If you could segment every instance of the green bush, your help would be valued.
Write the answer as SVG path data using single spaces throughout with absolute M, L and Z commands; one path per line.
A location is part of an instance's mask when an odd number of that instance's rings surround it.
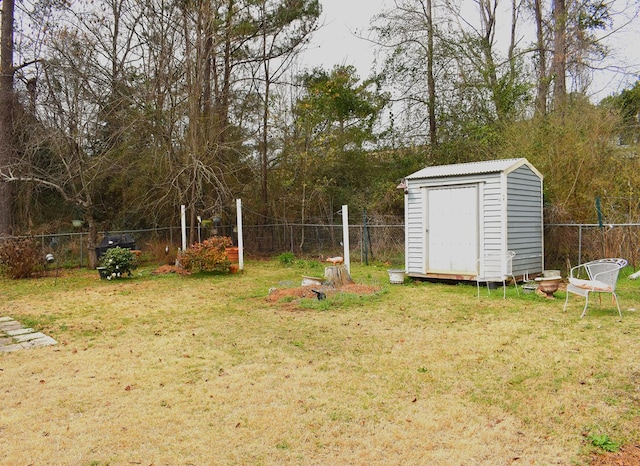
M 284 252 L 277 256 L 277 258 L 281 265 L 285 265 L 286 266 L 292 265 L 295 261 L 295 255 L 291 252 Z
M 232 246 L 232 240 L 228 237 L 215 236 L 191 246 L 179 254 L 179 261 L 184 269 L 194 272 L 228 272 L 231 264 L 227 256 L 226 248 Z
M 43 270 L 44 266 L 44 258 L 40 246 L 31 238 L 17 238 L 5 240 L 0 246 L 0 264 L 2 273 L 14 279 L 27 278 L 31 277 L 36 272 Z
M 130 249 L 118 247 L 108 249 L 101 257 L 101 266 L 104 267 L 104 274 L 106 279 L 115 279 L 124 277 L 126 275 L 131 276 L 132 270 L 136 268 L 137 264 L 136 256 Z

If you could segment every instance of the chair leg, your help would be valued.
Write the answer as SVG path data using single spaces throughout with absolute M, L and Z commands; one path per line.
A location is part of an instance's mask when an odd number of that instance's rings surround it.
M 478 280 L 476 281 L 477 285 L 477 297 L 479 300 L 480 296 L 480 281 Z M 490 291 L 489 284 L 490 283 L 486 282 L 487 292 L 488 290 L 488 295 L 490 295 Z
M 622 317 L 621 311 L 618 300 L 617 296 L 615 292 L 612 293 L 612 294 L 615 299 L 615 300 L 620 317 Z
M 506 280 L 503 279 L 503 299 L 506 300 Z
M 569 291 L 566 291 L 566 296 L 565 303 L 563 308 L 563 312 L 566 312 L 567 304 L 568 306 L 568 301 L 570 293 Z
M 587 293 L 585 300 L 585 306 L 581 315 L 580 318 L 583 318 L 586 313 L 588 304 L 589 297 L 589 293 Z

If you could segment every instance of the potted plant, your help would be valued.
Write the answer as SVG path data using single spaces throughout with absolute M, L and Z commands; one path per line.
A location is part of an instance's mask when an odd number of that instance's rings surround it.
M 110 280 L 124 277 L 126 275 L 131 277 L 132 270 L 136 268 L 137 264 L 136 256 L 130 249 L 118 247 L 107 249 L 107 251 L 101 256 L 101 267 L 98 267 L 100 277 Z

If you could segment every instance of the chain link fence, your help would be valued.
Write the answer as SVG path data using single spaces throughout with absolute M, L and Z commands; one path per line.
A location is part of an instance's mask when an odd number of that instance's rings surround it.
M 545 224 L 545 268 L 567 270 L 573 265 L 604 257 L 619 257 L 627 259 L 634 269 L 640 260 L 640 224 L 612 224 L 600 226 L 596 224 Z M 246 257 L 270 257 L 289 251 L 299 257 L 322 260 L 343 253 L 343 228 L 341 224 L 312 224 L 283 223 L 279 224 L 243 225 L 243 243 Z M 385 262 L 397 264 L 404 264 L 404 224 L 357 224 L 349 226 L 349 242 L 352 262 Z M 165 227 L 152 229 L 111 231 L 99 234 L 98 243 L 105 234 L 130 234 L 136 241 L 136 248 L 141 250 L 149 260 L 171 263 L 181 244 L 181 232 L 179 227 Z M 53 253 L 58 263 L 67 267 L 84 267 L 88 266 L 87 232 L 73 232 L 32 236 L 42 245 L 43 257 L 48 253 Z M 195 241 L 202 240 L 216 234 L 231 237 L 237 244 L 237 233 L 234 225 L 220 225 L 215 228 L 203 227 L 194 232 Z M 191 234 L 187 228 L 187 237 Z
M 243 227 L 245 249 L 249 254 L 268 255 L 276 255 L 283 252 L 291 252 L 297 255 L 321 259 L 343 254 L 343 225 L 313 224 L 282 224 L 280 225 L 260 225 Z M 370 261 L 403 261 L 404 253 L 404 225 L 349 225 L 349 243 L 352 259 L 366 263 Z
M 609 257 L 626 259 L 634 269 L 640 260 L 640 223 L 626 223 L 624 224 L 609 224 L 601 226 L 597 224 L 550 224 L 545 226 L 545 264 L 546 268 L 566 270 L 573 266 L 592 260 Z

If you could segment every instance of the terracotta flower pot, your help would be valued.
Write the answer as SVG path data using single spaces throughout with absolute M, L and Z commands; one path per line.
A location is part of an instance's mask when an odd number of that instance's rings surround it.
M 227 256 L 228 260 L 232 263 L 237 263 L 239 260 L 239 256 L 238 247 L 227 247 L 225 249 Z

